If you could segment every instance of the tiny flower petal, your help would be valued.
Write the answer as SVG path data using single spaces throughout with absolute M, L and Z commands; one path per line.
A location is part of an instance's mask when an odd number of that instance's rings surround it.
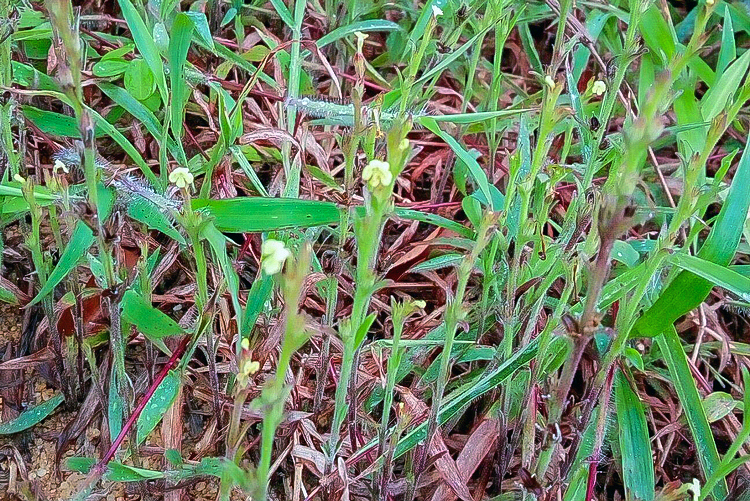
M 699 479 L 693 478 L 692 482 L 689 487 L 688 490 L 692 491 L 693 499 L 693 501 L 698 501 L 700 497 L 701 489 L 700 481 L 698 480 Z
M 283 242 L 271 239 L 267 239 L 263 244 L 261 250 L 261 269 L 268 275 L 273 275 L 281 271 L 286 260 L 291 256 L 291 252 L 286 248 Z
M 174 184 L 180 188 L 185 188 L 193 183 L 194 179 L 193 175 L 187 168 L 183 167 L 178 167 L 171 172 L 169 176 L 169 181 Z
M 432 12 L 434 17 L 437 18 L 442 15 L 443 15 L 443 13 L 442 9 L 435 5 L 432 5 Z
M 363 170 L 362 177 L 363 180 L 368 183 L 368 187 L 373 190 L 380 186 L 389 186 L 393 180 L 393 176 L 391 172 L 389 163 L 381 160 L 371 160 Z
M 591 89 L 593 94 L 597 96 L 601 96 L 602 95 L 606 92 L 607 88 L 607 86 L 605 82 L 601 80 L 596 80 L 593 84 Z

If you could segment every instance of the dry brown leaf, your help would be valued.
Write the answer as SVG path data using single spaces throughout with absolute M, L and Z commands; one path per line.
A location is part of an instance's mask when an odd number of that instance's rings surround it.
M 459 454 L 455 462 L 456 467 L 460 476 L 460 480 L 464 485 L 471 477 L 484 459 L 492 450 L 498 437 L 499 431 L 499 421 L 496 419 L 485 419 L 473 432 Z M 454 493 L 445 486 L 440 486 L 432 497 L 432 501 L 453 501 L 455 497 Z
M 450 488 L 451 491 L 463 501 L 473 501 L 472 497 L 465 480 L 459 471 L 455 461 L 452 459 L 439 430 L 433 436 L 430 445 L 429 451 L 431 456 L 438 456 L 435 462 L 435 466 L 441 477 Z

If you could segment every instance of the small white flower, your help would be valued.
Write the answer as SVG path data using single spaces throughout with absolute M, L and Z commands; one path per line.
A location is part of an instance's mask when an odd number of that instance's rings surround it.
M 242 374 L 247 377 L 248 376 L 254 374 L 260 370 L 260 365 L 258 361 L 247 359 L 243 365 Z
M 550 89 L 554 89 L 555 85 L 555 81 L 552 76 L 548 75 L 544 78 L 545 85 L 546 84 Z
M 172 171 L 169 175 L 169 181 L 174 184 L 180 188 L 185 188 L 193 183 L 194 179 L 193 175 L 187 168 L 183 167 L 178 167 Z
M 261 253 L 261 269 L 268 275 L 273 275 L 280 272 L 282 269 L 285 261 L 291 256 L 291 252 L 286 248 L 284 243 L 278 240 L 268 239 L 262 244 Z
M 61 170 L 66 174 L 69 173 L 69 169 L 65 163 L 58 159 L 54 161 L 53 170 L 56 173 Z
M 22 184 L 26 182 L 26 179 L 18 173 L 13 176 L 13 178 L 14 180 Z
M 606 92 L 607 88 L 607 87 L 606 83 L 602 80 L 596 80 L 593 84 L 591 89 L 593 94 L 597 96 L 601 96 L 602 95 Z
M 389 186 L 393 179 L 389 163 L 385 161 L 377 160 L 372 160 L 365 167 L 362 174 L 362 179 L 368 183 L 368 187 L 372 190 L 376 189 L 379 186 Z
M 440 16 L 444 14 L 443 13 L 442 9 L 437 6 L 433 4 L 432 7 L 432 11 L 433 15 L 436 19 Z

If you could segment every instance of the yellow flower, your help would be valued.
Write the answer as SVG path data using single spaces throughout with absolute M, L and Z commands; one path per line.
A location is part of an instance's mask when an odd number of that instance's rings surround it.
M 371 160 L 364 169 L 362 175 L 363 180 L 368 183 L 368 187 L 372 190 L 376 189 L 379 186 L 388 186 L 394 180 L 391 172 L 389 162 L 378 160 Z
M 601 80 L 596 80 L 593 84 L 591 89 L 593 94 L 597 96 L 601 96 L 602 95 L 606 92 L 607 88 L 607 86 L 605 82 Z
M 193 183 L 194 179 L 193 175 L 187 168 L 183 167 L 178 167 L 173 170 L 169 175 L 169 181 L 174 184 L 180 188 L 185 188 Z
M 284 243 L 278 240 L 268 239 L 262 244 L 261 253 L 261 269 L 268 275 L 273 275 L 280 272 L 282 269 L 285 261 L 291 256 L 291 252 L 286 248 Z

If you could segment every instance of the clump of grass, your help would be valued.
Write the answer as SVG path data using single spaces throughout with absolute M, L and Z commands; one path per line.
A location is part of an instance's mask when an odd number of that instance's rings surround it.
M 746 349 L 738 332 L 750 288 L 747 269 L 750 158 L 743 150 L 750 59 L 743 13 L 735 6 L 706 1 L 690 7 L 633 0 L 606 6 L 553 1 L 527 5 L 509 0 L 372 4 L 272 0 L 268 5 L 117 2 L 118 29 L 62 0 L 48 0 L 42 12 L 0 0 L 0 73 L 0 86 L 10 92 L 0 105 L 0 223 L 24 231 L 23 241 L 7 233 L 0 298 L 42 312 L 44 319 L 3 365 L 14 370 L 52 363 L 48 381 L 62 393 L 0 426 L 0 434 L 33 427 L 65 401 L 69 425 L 58 444 L 60 456 L 88 426 L 106 431 L 97 458 L 72 457 L 66 467 L 89 474 L 77 497 L 82 499 L 112 481 L 164 487 L 166 498 L 194 497 L 191 484 L 207 477 L 223 500 L 239 495 L 260 499 L 533 499 L 592 500 L 613 494 L 625 499 L 733 499 L 746 461 Z M 166 449 L 158 462 L 150 460 L 142 445 Z

